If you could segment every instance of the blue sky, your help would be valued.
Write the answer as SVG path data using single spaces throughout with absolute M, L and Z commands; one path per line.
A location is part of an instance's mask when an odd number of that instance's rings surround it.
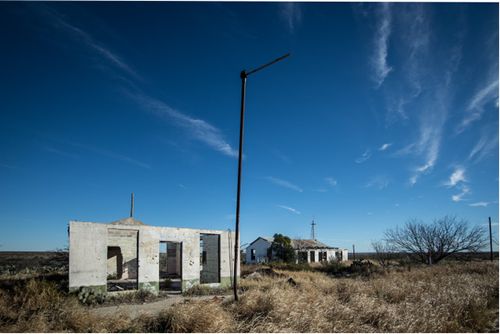
M 0 250 L 48 250 L 66 246 L 68 220 L 108 222 L 128 216 L 130 192 L 136 196 L 136 218 L 150 225 L 234 230 L 240 90 L 239 71 L 253 68 L 290 51 L 289 58 L 248 78 L 241 216 L 241 244 L 278 233 L 308 239 L 311 219 L 316 218 L 318 239 L 334 246 L 370 251 L 370 241 L 381 238 L 385 230 L 415 218 L 427 221 L 449 214 L 466 219 L 473 225 L 484 225 L 490 215 L 498 235 L 498 46 L 498 4 L 457 4 L 238 3 L 0 3 L 0 76 L 1 111 L 0 116 Z

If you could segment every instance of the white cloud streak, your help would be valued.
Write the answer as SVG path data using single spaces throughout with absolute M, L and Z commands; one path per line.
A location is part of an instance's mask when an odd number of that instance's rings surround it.
M 270 176 L 269 176 L 265 178 L 265 179 L 274 184 L 278 186 L 286 188 L 299 192 L 303 192 L 303 190 L 298 186 L 288 181 Z
M 454 172 L 450 175 L 449 180 L 444 184 L 449 187 L 453 187 L 460 183 L 461 182 L 466 182 L 465 172 L 466 172 L 465 168 L 459 166 L 455 168 Z
M 378 150 L 380 151 L 384 151 L 388 149 L 391 145 L 392 147 L 392 143 L 385 143 L 381 146 L 380 146 Z
M 461 189 L 460 193 L 456 194 L 457 195 L 452 195 L 452 201 L 457 202 L 458 202 L 462 201 L 464 196 L 470 193 L 470 189 L 469 187 L 465 185 L 461 185 Z
M 299 3 L 293 2 L 285 2 L 280 4 L 280 14 L 287 24 L 288 31 L 292 34 L 295 30 L 297 25 L 301 22 L 302 16 L 302 12 Z
M 325 180 L 329 186 L 333 187 L 337 186 L 337 180 L 331 177 L 326 177 Z
M 75 159 L 79 158 L 79 156 L 75 154 L 62 151 L 51 146 L 44 146 L 43 149 L 48 152 L 51 153 L 62 156 L 70 158 Z
M 371 155 L 371 152 L 368 148 L 361 156 L 355 159 L 355 162 L 359 164 L 363 163 L 369 159 L 370 159 Z
M 446 109 L 438 107 L 433 113 L 427 113 L 421 118 L 419 139 L 415 144 L 416 153 L 424 156 L 424 163 L 414 168 L 414 172 L 410 179 L 410 184 L 414 185 L 417 181 L 420 175 L 430 172 L 438 159 L 441 141 L 443 126 L 446 119 Z
M 390 182 L 387 176 L 383 175 L 379 175 L 374 177 L 364 186 L 367 188 L 372 188 L 372 187 L 376 188 L 380 190 L 387 188 Z
M 480 139 L 478 141 L 474 146 L 469 154 L 468 159 L 476 163 L 480 162 L 485 158 L 489 156 L 492 151 L 498 151 L 498 133 L 496 130 L 491 136 L 484 131 L 482 131 Z
M 139 104 L 144 109 L 152 113 L 158 117 L 172 123 L 177 126 L 186 129 L 190 135 L 192 137 L 213 149 L 229 157 L 237 157 L 239 153 L 228 144 L 219 129 L 203 120 L 190 117 L 172 108 L 162 101 L 141 93 L 129 93 L 129 96 Z
M 141 107 L 153 113 L 158 117 L 171 122 L 177 126 L 186 129 L 189 135 L 213 149 L 225 155 L 232 157 L 237 157 L 238 152 L 231 147 L 225 140 L 220 130 L 206 121 L 188 116 L 172 108 L 162 101 L 140 92 L 135 94 L 126 91 L 128 95 L 134 99 Z M 59 14 L 47 10 L 46 14 L 50 16 L 55 24 L 69 32 L 75 39 L 84 43 L 87 47 L 95 52 L 110 63 L 116 68 L 127 74 L 137 81 L 143 81 L 142 77 L 137 74 L 135 70 L 124 61 L 120 57 L 98 42 L 93 39 L 88 33 L 64 20 Z M 132 86 L 136 86 L 136 82 L 131 82 Z M 139 162 L 138 165 L 147 165 Z
M 469 103 L 466 110 L 466 115 L 457 129 L 457 132 L 460 133 L 464 131 L 470 124 L 478 120 L 480 120 L 484 112 L 484 108 L 487 103 L 495 99 L 496 101 L 496 105 L 498 108 L 498 79 L 494 79 L 486 84 L 474 94 Z
M 142 81 L 142 77 L 138 75 L 136 71 L 124 61 L 118 55 L 114 53 L 108 48 L 101 44 L 91 37 L 91 35 L 79 28 L 69 23 L 61 17 L 61 15 L 55 12 L 51 11 L 46 11 L 46 14 L 49 15 L 55 25 L 63 29 L 71 34 L 73 38 L 84 43 L 88 47 L 98 53 L 101 57 L 105 59 L 113 65 L 126 73 L 134 78 Z
M 479 201 L 481 202 L 477 202 L 469 204 L 469 206 L 474 207 L 487 207 L 490 203 L 491 202 Z
M 284 209 L 291 212 L 295 214 L 299 214 L 300 216 L 301 212 L 291 207 L 283 205 L 277 205 L 277 207 Z
M 397 24 L 402 28 L 397 30 L 401 35 L 395 36 L 394 41 L 402 41 L 400 45 L 395 45 L 405 57 L 400 70 L 397 74 L 398 84 L 382 92 L 386 95 L 387 105 L 386 119 L 391 122 L 401 118 L 406 123 L 416 123 L 415 139 L 394 155 L 413 155 L 420 160 L 414 163 L 408 180 L 411 185 L 415 185 L 423 175 L 431 172 L 439 159 L 444 127 L 448 118 L 448 110 L 453 94 L 454 76 L 461 62 L 462 48 L 459 37 L 454 45 L 448 49 L 446 67 L 434 68 L 432 64 L 435 59 L 435 54 L 431 48 L 432 36 L 431 22 L 425 6 L 418 4 L 398 6 L 398 16 L 391 16 L 391 8 L 386 6 L 382 7 L 382 18 L 379 28 L 374 35 L 379 41 L 378 63 L 380 83 L 384 81 L 385 75 L 390 68 L 387 64 L 387 41 L 382 37 L 391 35 L 390 24 Z M 404 108 L 410 108 L 415 111 L 412 115 Z M 379 148 L 380 152 L 389 147 L 383 145 Z
M 378 89 L 381 86 L 385 79 L 392 69 L 387 62 L 389 37 L 391 33 L 391 11 L 389 3 L 380 3 L 379 21 L 376 29 L 375 38 L 375 51 L 372 58 L 373 72 L 374 70 L 373 79 Z

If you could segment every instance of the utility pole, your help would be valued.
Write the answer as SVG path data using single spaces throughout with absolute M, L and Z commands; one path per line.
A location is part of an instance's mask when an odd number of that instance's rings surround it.
M 493 254 L 492 237 L 491 221 L 491 217 L 489 217 L 489 232 L 490 248 L 490 261 L 493 261 Z
M 356 255 L 355 250 L 355 245 L 354 244 L 352 245 L 353 251 L 353 260 L 354 262 L 356 260 L 355 253 Z
M 130 217 L 132 218 L 134 214 L 134 193 L 131 193 L 131 202 L 130 213 Z
M 237 278 L 239 258 L 239 223 L 241 182 L 243 147 L 244 119 L 246 87 L 246 83 L 248 76 L 288 57 L 289 53 L 248 72 L 244 70 L 240 72 L 241 86 L 241 97 L 240 122 L 239 141 L 238 164 L 237 196 L 236 211 L 235 241 L 234 252 L 235 250 L 234 264 L 234 273 L 233 292 L 235 301 L 238 301 L 237 286 Z
M 316 240 L 315 232 L 315 228 L 316 224 L 314 220 L 314 217 L 311 224 L 311 236 L 312 240 Z

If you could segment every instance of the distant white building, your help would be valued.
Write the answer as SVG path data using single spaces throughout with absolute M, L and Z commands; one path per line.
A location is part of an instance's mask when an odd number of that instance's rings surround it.
M 348 261 L 348 250 L 329 246 L 316 240 L 308 239 L 292 239 L 292 246 L 295 250 L 297 257 L 297 262 L 304 262 L 311 263 L 335 260 L 338 261 Z M 246 263 L 250 264 L 271 262 L 272 256 L 270 249 L 273 239 L 269 237 L 259 237 L 246 248 Z
M 271 246 L 273 239 L 272 237 L 259 237 L 254 241 L 247 246 L 246 251 L 246 263 L 262 263 L 269 262 L 268 250 Z

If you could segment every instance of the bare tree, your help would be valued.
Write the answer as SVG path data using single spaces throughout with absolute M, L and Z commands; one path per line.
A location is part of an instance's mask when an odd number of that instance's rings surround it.
M 380 241 L 372 241 L 371 245 L 375 252 L 376 261 L 377 260 L 381 267 L 386 268 L 394 257 L 394 249 L 389 243 Z
M 445 217 L 435 220 L 429 225 L 415 219 L 409 220 L 403 228 L 398 228 L 387 230 L 385 234 L 385 241 L 392 246 L 398 251 L 407 253 L 424 263 L 436 263 L 449 256 L 456 253 L 465 251 L 476 252 L 485 245 L 485 236 L 484 229 L 478 226 L 469 228 L 467 221 L 451 216 L 445 216 Z

